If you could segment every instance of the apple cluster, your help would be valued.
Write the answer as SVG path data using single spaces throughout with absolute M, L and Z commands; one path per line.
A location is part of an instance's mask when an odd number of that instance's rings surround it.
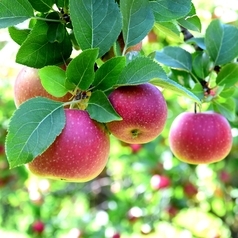
M 110 151 L 110 140 L 109 135 L 111 134 L 121 141 L 125 143 L 138 145 L 150 142 L 160 135 L 163 130 L 166 123 L 167 115 L 167 104 L 160 90 L 155 86 L 149 83 L 145 83 L 139 85 L 118 87 L 108 95 L 108 99 L 117 113 L 121 116 L 122 120 L 118 121 L 112 121 L 105 124 L 100 123 L 90 118 L 90 114 L 85 110 L 65 108 L 66 123 L 62 132 L 50 146 L 40 155 L 27 165 L 29 169 L 35 175 L 56 179 L 74 182 L 85 182 L 91 180 L 100 174 L 106 166 Z M 196 113 L 184 112 L 175 119 L 170 128 L 169 141 L 171 150 L 178 159 L 191 164 L 210 163 L 218 161 L 226 157 L 231 150 L 232 140 L 230 125 L 222 115 L 213 112 L 207 113 Z M 17 107 L 28 99 L 39 96 L 46 97 L 58 101 L 66 102 L 73 99 L 70 92 L 63 97 L 57 98 L 50 95 L 43 87 L 39 78 L 37 69 L 25 67 L 19 73 L 15 82 L 14 91 L 14 100 Z

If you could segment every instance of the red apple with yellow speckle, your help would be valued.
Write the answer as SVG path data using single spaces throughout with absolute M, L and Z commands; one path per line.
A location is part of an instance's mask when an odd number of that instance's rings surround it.
M 65 109 L 66 119 L 66 125 L 62 132 L 50 146 L 47 150 L 33 160 L 32 162 L 28 163 L 28 167 L 31 172 L 38 176 L 54 179 L 59 179 L 72 182 L 85 182 L 93 179 L 100 174 L 106 165 L 108 159 L 110 147 L 109 135 L 104 126 L 90 118 L 88 113 L 85 111 L 74 109 Z
M 210 163 L 217 162 L 225 158 L 229 153 L 231 149 L 232 145 L 232 138 L 231 129 L 229 124 L 225 117 L 217 113 L 213 112 L 194 113 L 190 112 L 185 112 L 176 117 L 171 126 L 169 136 L 169 141 L 171 150 L 177 158 L 184 162 L 192 164 L 206 164 Z

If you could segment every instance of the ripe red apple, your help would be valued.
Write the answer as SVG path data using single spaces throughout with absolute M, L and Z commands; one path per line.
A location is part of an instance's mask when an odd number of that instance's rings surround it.
M 232 137 L 231 130 L 230 126 L 228 122 L 223 116 L 219 114 L 214 112 L 194 113 L 188 112 L 184 112 L 177 117 L 173 122 L 170 129 L 169 140 L 171 150 L 178 159 L 185 162 L 192 164 L 204 164 L 216 162 L 221 160 L 225 158 L 229 153 L 231 149 L 232 145 Z
M 28 164 L 29 170 L 36 175 L 53 179 L 59 179 L 74 182 L 85 182 L 93 179 L 100 174 L 100 173 L 104 168 L 108 159 L 110 147 L 109 136 L 103 125 L 91 119 L 86 111 L 74 109 L 65 109 L 66 117 L 66 125 L 62 132 L 48 149 Z
M 44 230 L 45 226 L 43 222 L 39 221 L 35 221 L 32 225 L 32 228 L 34 232 L 38 233 L 42 233 Z
M 68 102 L 71 97 L 71 94 L 69 93 L 62 97 L 58 98 L 51 95 L 44 89 L 41 83 L 38 73 L 38 69 L 33 68 L 25 66 L 24 66 L 18 74 L 14 84 L 14 101 L 17 108 L 18 106 L 24 102 L 29 99 L 37 96 L 46 97 L 56 101 Z M 63 69 L 65 69 L 65 66 L 62 66 Z
M 157 190 L 169 187 L 170 185 L 170 179 L 168 177 L 156 174 L 152 176 L 150 182 L 151 187 L 153 190 Z
M 151 84 L 148 83 L 134 86 L 126 86 L 120 87 L 116 89 L 109 95 L 109 99 L 113 106 L 117 112 L 124 120 L 118 121 L 114 121 L 107 123 L 107 127 L 112 134 L 120 140 L 128 143 L 135 144 L 141 144 L 149 142 L 156 138 L 162 131 L 165 125 L 167 117 L 167 106 L 164 98 L 162 94 L 158 88 Z

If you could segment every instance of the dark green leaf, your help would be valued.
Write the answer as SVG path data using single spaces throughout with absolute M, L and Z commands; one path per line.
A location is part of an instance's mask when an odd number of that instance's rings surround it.
M 192 44 L 196 46 L 197 46 L 203 50 L 207 49 L 206 48 L 205 44 L 204 40 L 205 42 L 204 38 L 200 37 L 195 38 L 195 37 L 192 38 L 186 41 L 186 43 Z
M 107 97 L 102 91 L 97 90 L 97 91 L 92 92 L 92 94 L 89 100 L 87 109 L 86 109 L 89 113 L 90 117 L 95 120 L 102 123 L 106 123 L 112 121 L 119 120 L 123 119 L 117 113 L 114 109 Z
M 47 65 L 59 64 L 64 60 L 68 59 L 71 54 L 72 50 L 72 44 L 67 33 L 64 40 L 62 43 L 50 43 L 47 38 L 48 24 L 43 21 L 37 21 L 33 29 L 30 33 L 27 38 L 21 46 L 17 54 L 16 58 L 16 62 L 25 65 L 36 68 L 41 68 Z
M 210 58 L 207 54 L 206 52 L 199 51 L 194 54 L 194 56 L 192 64 L 193 69 L 197 77 L 202 78 L 200 79 L 205 79 L 209 74 L 210 73 L 210 69 L 211 65 Z
M 55 0 L 56 5 L 59 7 L 63 8 L 67 8 L 69 4 L 69 0 Z
M 89 49 L 87 50 L 86 50 L 81 53 L 70 62 L 67 68 L 66 73 L 68 81 L 75 84 L 77 86 L 82 90 L 86 90 L 89 88 L 93 81 L 95 76 L 94 69 L 94 65 L 96 60 L 98 56 L 98 49 Z
M 45 98 L 38 97 L 29 100 L 22 104 L 15 112 L 12 117 L 10 121 L 7 138 L 6 139 L 6 150 L 7 158 L 11 168 L 22 165 L 26 163 L 30 162 L 36 157 L 42 153 L 52 144 L 55 139 L 61 132 L 65 125 L 65 116 L 63 107 L 62 103 L 54 101 Z
M 47 33 L 47 37 L 49 42 L 52 43 L 56 42 L 61 43 L 62 43 L 66 35 L 66 30 L 64 25 L 60 23 L 50 23 L 49 26 Z
M 29 2 L 25 0 L 1 0 L 0 3 L 0 28 L 4 28 L 19 24 L 20 23 L 34 16 L 33 8 Z
M 91 48 L 99 48 L 99 57 L 100 57 L 107 52 L 116 40 L 121 31 L 122 23 L 121 15 L 118 6 L 114 1 L 110 0 L 102 0 L 98 1 L 88 0 L 70 0 L 70 14 L 74 30 L 75 37 L 79 44 L 81 49 L 83 50 Z
M 117 82 L 120 75 L 125 66 L 126 62 L 126 61 L 125 57 L 113 57 L 107 61 L 96 71 L 95 78 L 93 84 L 97 90 L 98 89 L 104 91 L 110 90 Z
M 60 67 L 54 66 L 48 66 L 41 68 L 39 71 L 39 75 L 43 86 L 46 90 L 47 92 L 56 97 L 63 97 L 68 91 L 67 87 L 66 86 L 66 75 L 65 70 L 61 69 Z
M 190 73 L 186 71 L 180 70 L 175 69 L 171 68 L 168 77 L 174 81 L 175 81 L 180 84 L 186 88 L 190 88 L 191 86 L 192 79 Z
M 199 98 L 190 91 L 184 87 L 172 80 L 168 78 L 165 80 L 164 78 L 163 80 L 158 78 L 153 78 L 155 79 L 150 80 L 150 84 L 151 83 L 155 85 L 166 89 L 167 90 L 171 90 L 176 93 L 182 96 L 184 96 L 190 99 L 199 104 L 201 104 L 201 102 Z
M 159 78 L 163 80 L 167 80 L 167 76 L 160 65 L 155 62 L 151 59 L 147 57 L 139 57 L 132 61 L 125 67 L 120 76 L 117 83 L 117 86 L 128 85 L 133 85 L 142 84 L 147 82 L 154 78 Z
M 237 27 L 230 25 L 221 23 L 219 20 L 215 20 L 211 22 L 206 31 L 205 38 L 206 50 L 207 48 L 208 53 L 211 57 L 215 64 L 216 65 L 222 65 L 228 63 L 236 57 L 238 56 L 238 46 L 237 42 L 238 36 L 238 31 Z
M 30 29 L 17 29 L 19 28 L 12 26 L 14 27 L 9 27 L 8 30 L 11 37 L 16 43 L 20 45 L 25 41 L 28 36 L 30 32 Z
M 238 82 L 238 64 L 236 63 L 230 63 L 221 68 L 221 70 L 218 74 L 216 80 L 217 84 L 220 85 L 225 85 L 223 86 L 228 87 L 232 86 Z
M 141 41 L 149 32 L 153 26 L 154 22 L 154 18 L 153 13 L 149 5 L 149 4 L 148 0 L 134 0 L 130 1 L 126 0 L 121 0 L 120 3 L 120 7 L 123 18 L 123 30 L 122 28 L 124 43 L 125 43 L 124 52 L 125 52 L 128 47 L 135 45 Z
M 54 0 L 27 0 L 30 2 L 34 9 L 40 12 L 47 12 L 51 9 L 53 4 L 54 4 Z
M 190 12 L 191 6 L 191 0 L 176 0 L 178 1 L 170 0 L 156 0 L 150 2 L 151 6 L 152 10 L 153 9 L 156 22 L 170 21 L 173 20 L 181 18 L 185 16 Z
M 155 60 L 158 61 L 158 62 L 170 67 L 184 70 L 189 71 L 191 71 L 192 65 L 192 58 L 190 53 L 183 49 L 179 47 L 167 46 L 169 47 L 164 47 L 163 50 L 155 52 Z

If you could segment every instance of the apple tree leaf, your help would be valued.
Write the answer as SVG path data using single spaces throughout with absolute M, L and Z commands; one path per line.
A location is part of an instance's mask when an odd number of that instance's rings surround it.
M 173 1 L 175 0 L 155 0 L 150 2 L 151 6 L 151 7 L 153 10 L 156 22 L 162 22 L 174 20 L 181 18 L 185 16 L 190 12 L 191 8 L 191 0 L 179 0 Z
M 208 27 L 205 34 L 205 43 L 207 51 L 210 56 L 216 65 L 222 65 L 228 63 L 236 57 L 238 56 L 238 46 L 237 42 L 238 36 L 238 31 L 237 27 L 227 24 L 222 23 L 218 20 L 213 20 Z
M 199 104 L 201 104 L 201 102 L 199 98 L 189 90 L 186 88 L 182 86 L 176 82 L 168 78 L 166 80 L 164 79 L 162 80 L 158 78 L 153 78 L 155 79 L 150 80 L 150 83 L 157 86 L 164 88 L 167 90 L 170 90 L 178 94 L 179 95 L 184 96 L 190 99 Z
M 96 89 L 104 91 L 107 91 L 113 88 L 113 87 L 117 82 L 121 73 L 124 68 L 126 64 L 126 58 L 121 56 L 119 57 L 114 57 L 108 60 L 97 70 L 95 74 L 95 78 L 93 84 Z
M 183 70 L 190 71 L 191 71 L 192 67 L 192 57 L 190 53 L 180 47 L 172 46 L 166 46 L 168 47 L 164 47 L 161 51 L 157 51 L 154 53 L 154 57 L 156 61 L 170 67 Z
M 89 0 L 70 0 L 70 15 L 74 29 L 74 34 L 77 41 L 82 50 L 93 48 L 99 48 L 99 58 L 108 51 L 116 40 L 120 33 L 122 26 L 122 21 L 120 12 L 117 4 L 112 0 L 101 0 L 97 1 Z
M 117 84 L 117 86 L 130 85 L 136 85 L 145 83 L 149 81 L 153 78 L 160 78 L 166 80 L 167 76 L 161 66 L 150 58 L 146 57 L 137 57 L 126 66 L 119 77 Z
M 20 106 L 15 112 L 11 118 L 9 125 L 7 138 L 6 139 L 6 153 L 10 168 L 13 168 L 30 162 L 36 157 L 42 153 L 52 144 L 55 139 L 62 131 L 65 125 L 65 115 L 63 105 L 62 103 L 50 100 L 46 98 L 38 97 L 29 100 L 22 104 Z
M 102 123 L 106 123 L 112 121 L 118 120 L 122 120 L 122 119 L 115 110 L 108 99 L 106 95 L 102 91 L 98 90 L 97 90 L 93 92 L 89 100 L 88 105 L 86 109 L 89 113 L 90 117 L 95 120 Z
M 192 66 L 193 70 L 197 77 L 204 79 L 208 76 L 210 72 L 210 68 L 211 64 L 210 58 L 204 50 L 204 52 L 200 51 L 193 53 L 193 57 Z
M 67 93 L 69 89 L 67 86 L 68 86 L 66 82 L 66 71 L 61 68 L 57 66 L 46 66 L 40 69 L 39 70 L 39 74 L 41 82 L 46 91 L 52 95 L 56 97 L 62 97 Z
M 40 12 L 47 12 L 51 9 L 53 4 L 54 4 L 55 1 L 53 0 L 27 0 L 30 2 L 34 9 Z
M 43 21 L 37 21 L 34 27 L 26 39 L 21 46 L 17 54 L 16 58 L 16 62 L 31 67 L 37 68 L 41 68 L 47 65 L 52 65 L 60 63 L 69 58 L 71 54 L 72 50 L 72 44 L 68 35 L 68 33 L 62 43 L 54 42 L 56 43 L 49 43 L 47 36 L 47 32 L 49 27 L 47 23 Z
M 74 84 L 80 88 L 82 90 L 86 90 L 89 88 L 93 81 L 95 76 L 94 67 L 95 62 L 98 56 L 98 49 L 88 49 L 86 50 L 85 50 L 76 57 L 71 61 L 70 62 L 66 70 L 66 74 L 68 81 Z
M 4 28 L 16 25 L 34 16 L 33 8 L 29 2 L 30 1 L 20 0 L 1 0 L 0 3 L 0 28 Z
M 141 41 L 149 32 L 153 26 L 154 24 L 154 18 L 153 13 L 149 5 L 149 4 L 148 0 L 130 0 L 132 1 L 125 0 L 121 0 L 120 3 L 120 8 L 123 18 L 123 28 L 122 28 L 124 43 L 125 43 L 125 47 L 124 51 L 129 47 L 135 45 Z
M 217 76 L 216 81 L 217 84 L 219 85 L 223 85 L 227 88 L 232 86 L 238 82 L 238 64 L 236 63 L 231 63 L 227 64 L 223 67 L 221 69 Z
M 14 41 L 18 44 L 20 45 L 25 41 L 29 34 L 31 30 L 29 29 L 20 29 L 14 26 L 10 27 L 8 29 L 9 34 L 13 41 Z

